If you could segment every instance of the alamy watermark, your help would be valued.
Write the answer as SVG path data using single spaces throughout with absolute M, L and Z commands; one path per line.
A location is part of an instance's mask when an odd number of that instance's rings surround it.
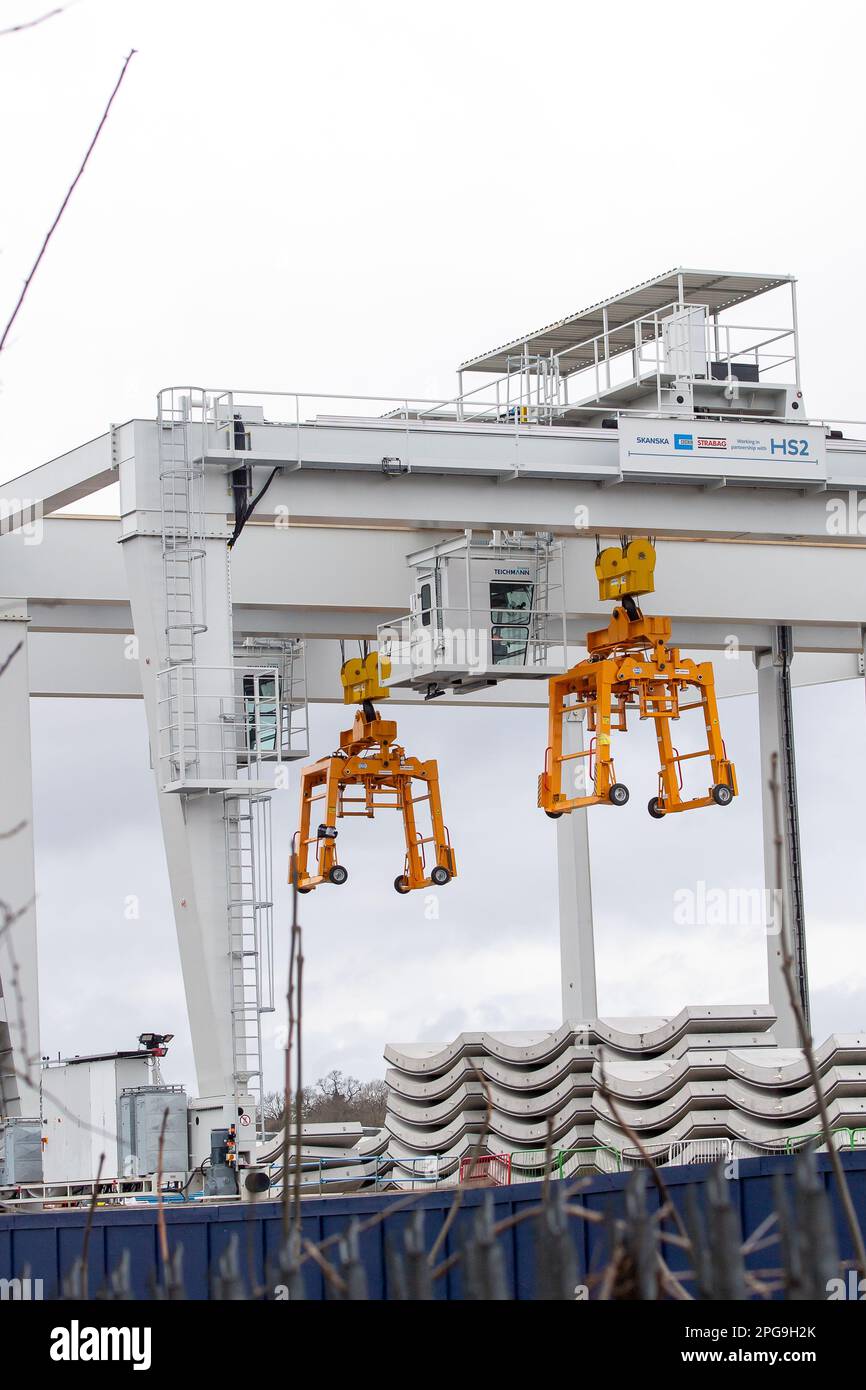
M 488 669 L 488 653 L 490 649 L 490 634 L 487 628 L 450 628 L 435 626 L 415 628 L 407 640 L 393 633 L 383 635 L 380 652 L 396 666 L 409 666 L 414 668 L 454 667 L 484 674 Z M 521 630 L 522 647 L 525 652 L 527 638 L 525 632 Z
M 860 1277 L 858 1271 L 850 1269 L 845 1277 L 835 1277 L 828 1280 L 826 1285 L 828 1301 L 866 1301 L 866 1278 Z
M 13 532 L 22 534 L 25 545 L 36 545 L 41 544 L 44 534 L 43 516 L 43 502 L 38 499 L 6 497 L 0 500 L 0 533 Z M 11 525 L 3 524 L 10 521 Z
M 693 887 L 681 887 L 673 893 L 673 923 L 678 926 L 699 926 L 748 927 L 759 928 L 768 936 L 778 935 L 782 931 L 783 915 L 782 893 L 779 889 L 712 887 L 700 879 Z
M 150 1369 L 152 1358 L 152 1331 L 150 1327 L 108 1327 L 83 1326 L 74 1318 L 68 1327 L 59 1325 L 52 1330 L 49 1354 L 53 1362 L 130 1362 L 134 1371 Z
M 29 1278 L 0 1278 L 0 1301 L 41 1301 L 44 1297 L 43 1282 L 41 1278 L 33 1279 Z
M 826 530 L 830 536 L 866 536 L 866 493 L 861 494 L 851 488 L 846 495 L 830 497 L 826 501 Z

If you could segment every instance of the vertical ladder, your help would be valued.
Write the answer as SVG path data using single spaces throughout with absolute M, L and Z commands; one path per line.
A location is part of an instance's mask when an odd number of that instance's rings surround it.
M 200 447 L 203 452 L 206 403 L 203 392 L 179 392 L 171 387 L 159 393 L 157 427 L 165 622 L 165 665 L 176 668 L 168 684 L 168 708 L 165 713 L 170 731 L 172 757 L 181 778 L 189 774 L 196 759 L 198 732 L 195 656 L 195 637 L 206 629 L 202 578 L 205 554 L 204 527 L 204 460 L 195 460 L 189 432 L 196 423 L 199 427 Z
M 158 442 L 163 566 L 165 591 L 165 629 L 167 662 L 171 665 L 195 661 L 195 635 L 206 630 L 201 579 L 205 553 L 204 526 L 204 465 L 201 456 L 195 461 L 189 434 L 194 423 L 199 425 L 200 449 L 204 448 L 205 401 L 202 393 L 177 394 L 172 387 L 158 396 Z
M 284 656 L 282 678 L 282 692 L 286 705 L 287 726 L 285 733 L 287 740 L 287 750 L 290 756 L 300 754 L 306 755 L 309 750 L 309 732 L 306 684 L 306 667 L 304 642 L 299 639 L 292 639 L 291 644 Z
M 790 941 L 796 983 L 807 1031 L 811 1033 L 805 930 L 805 909 L 802 874 L 802 858 L 798 806 L 791 677 L 790 669 L 793 653 L 792 632 L 790 626 L 779 626 L 776 630 L 776 655 L 779 666 L 779 701 L 781 766 L 780 771 L 784 845 L 790 889 Z
M 561 574 L 558 582 L 551 579 L 550 569 L 556 544 L 550 537 L 535 535 L 535 586 L 533 598 L 533 615 L 531 627 L 532 653 L 533 664 L 542 665 L 546 663 L 550 644 L 550 610 L 551 598 L 558 594 L 561 598 L 562 584 Z
M 261 1126 L 262 1076 L 261 1014 L 274 1009 L 273 938 L 273 910 L 270 853 L 270 796 L 232 792 L 223 794 L 226 851 L 228 946 L 230 960 L 233 1069 L 236 1090 L 253 1094 Z

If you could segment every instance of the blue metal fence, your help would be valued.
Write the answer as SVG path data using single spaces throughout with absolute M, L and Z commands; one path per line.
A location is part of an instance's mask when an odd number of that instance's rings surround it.
M 281 1240 L 281 1211 L 278 1203 L 210 1205 L 192 1202 L 166 1206 L 165 1215 L 170 1249 L 183 1246 L 183 1278 L 187 1298 L 208 1299 L 216 1263 L 237 1236 L 237 1254 L 242 1275 L 253 1296 L 273 1296 L 275 1264 Z M 315 1243 L 345 1232 L 353 1217 L 362 1222 L 393 1207 L 386 1219 L 360 1235 L 360 1252 L 371 1299 L 389 1297 L 388 1244 L 400 1239 L 413 1211 L 424 1211 L 426 1243 L 430 1248 L 455 1202 L 453 1191 L 423 1190 L 417 1193 L 308 1199 L 303 1202 L 303 1237 Z M 82 1251 L 88 1211 L 79 1208 L 41 1213 L 29 1210 L 0 1214 L 0 1278 L 30 1277 L 43 1280 L 45 1298 L 56 1295 Z M 88 1292 L 95 1297 L 128 1250 L 134 1296 L 148 1298 L 159 1267 L 157 1213 L 153 1204 L 133 1208 L 97 1209 L 93 1215 L 88 1254 Z M 778 1174 L 789 1190 L 796 1160 L 788 1156 L 740 1160 L 732 1170 L 729 1191 L 745 1237 L 774 1210 L 773 1178 Z M 461 1205 L 437 1256 L 441 1261 L 462 1248 L 479 1204 L 490 1195 L 498 1222 L 540 1201 L 542 1183 L 528 1183 L 515 1186 L 463 1192 Z M 514 1225 L 502 1235 L 508 1286 L 513 1297 L 526 1300 L 535 1297 L 536 1274 L 531 1221 Z M 581 1278 L 601 1269 L 609 1256 L 609 1226 L 572 1218 Z M 594 1177 L 581 1188 L 578 1200 L 592 1210 L 622 1217 L 627 1173 Z M 684 1212 L 688 1188 L 703 1188 L 711 1169 L 703 1165 L 664 1169 L 664 1181 L 677 1208 Z M 843 1162 L 861 1224 L 866 1226 L 866 1151 L 843 1154 Z M 827 1155 L 817 1155 L 818 1172 L 832 1199 L 841 1259 L 851 1257 L 850 1241 L 842 1218 Z M 461 1268 L 459 1260 L 434 1286 L 435 1298 L 460 1299 Z M 314 1262 L 304 1264 L 305 1295 L 311 1299 L 325 1298 L 325 1280 Z M 667 1246 L 666 1257 L 673 1272 L 683 1269 L 688 1256 L 674 1245 Z M 750 1256 L 746 1263 L 755 1269 L 767 1263 L 767 1251 Z M 659 1196 L 650 1185 L 648 1195 L 649 1208 L 658 1207 Z

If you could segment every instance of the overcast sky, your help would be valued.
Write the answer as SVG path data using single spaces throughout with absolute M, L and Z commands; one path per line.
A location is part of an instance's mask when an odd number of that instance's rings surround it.
M 804 396 L 812 417 L 863 417 L 863 14 L 856 4 L 761 3 L 742 15 L 690 5 L 464 2 L 307 5 L 180 0 L 80 0 L 57 19 L 0 41 L 0 176 L 0 319 L 6 316 L 130 47 L 139 49 L 95 156 L 50 249 L 0 364 L 0 477 L 11 477 L 135 414 L 151 414 L 157 388 L 175 382 L 271 389 L 444 396 L 457 361 L 678 264 L 799 274 Z M 533 804 L 545 733 L 543 714 L 422 708 L 401 713 L 401 732 L 409 750 L 438 758 L 461 877 L 439 895 L 440 920 L 426 920 L 422 894 L 399 900 L 390 885 L 400 865 L 396 824 L 357 825 L 343 842 L 351 883 L 305 901 L 309 1078 L 337 1065 L 362 1077 L 381 1073 L 383 1043 L 448 1039 L 463 1028 L 549 1027 L 560 1021 L 554 830 Z M 194 1085 L 174 933 L 141 705 L 36 701 L 33 716 L 44 1050 L 62 1053 L 128 1045 L 144 1027 L 178 1034 L 172 1078 Z M 724 703 L 725 733 L 744 791 L 733 807 L 652 824 L 644 809 L 654 781 L 645 729 L 632 738 L 629 808 L 592 815 L 600 1008 L 605 1014 L 672 1012 L 686 1003 L 760 1001 L 766 994 L 761 928 L 677 925 L 673 894 L 701 880 L 723 888 L 761 884 L 755 700 L 742 698 Z M 863 838 L 866 729 L 863 686 L 857 682 L 796 695 L 815 1035 L 866 1025 Z M 312 715 L 313 752 L 332 747 L 345 712 L 321 706 Z M 273 817 L 278 868 L 295 818 L 295 782 Z M 3 0 L 3 24 L 52 8 Z M 123 919 L 124 898 L 141 896 L 140 920 Z M 268 1081 L 278 1084 L 278 1052 L 269 1047 Z

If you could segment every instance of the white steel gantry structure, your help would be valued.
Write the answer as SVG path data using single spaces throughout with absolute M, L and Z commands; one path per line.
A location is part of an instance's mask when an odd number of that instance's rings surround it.
M 438 402 L 181 387 L 160 392 L 155 419 L 131 419 L 2 488 L 0 658 L 18 650 L 0 681 L 0 727 L 4 744 L 4 825 L 27 823 L 19 839 L 0 839 L 5 902 L 29 906 L 0 941 L 7 1115 L 35 1113 L 27 1058 L 39 1056 L 28 717 L 29 696 L 144 698 L 203 1112 L 215 1128 L 256 1112 L 261 1084 L 260 1013 L 272 1004 L 269 798 L 286 785 L 286 763 L 307 753 L 306 700 L 335 700 L 341 639 L 379 640 L 395 650 L 393 699 L 410 703 L 432 696 L 469 705 L 546 705 L 546 674 L 577 659 L 586 630 L 600 625 L 593 564 L 597 536 L 652 535 L 665 547 L 654 606 L 673 618 L 676 643 L 690 653 L 718 651 L 735 638 L 747 660 L 718 663 L 720 695 L 758 691 L 763 803 L 766 885 L 777 887 L 768 777 L 776 753 L 788 793 L 783 882 L 806 1003 L 805 940 L 790 685 L 862 676 L 866 611 L 866 538 L 856 523 L 866 470 L 866 428 L 807 421 L 800 382 L 795 287 L 792 277 L 677 270 L 462 365 L 458 395 Z M 597 1014 L 586 811 L 557 822 L 564 1022 L 586 1024 Z M 532 576 L 525 641 L 503 630 L 502 594 L 480 601 L 489 557 L 524 557 L 530 551 L 545 562 Z M 768 936 L 769 999 L 783 1045 L 796 1041 L 776 937 Z M 119 482 L 120 520 L 56 514 L 66 505 Z M 770 295 L 787 300 L 785 323 L 751 327 L 743 306 Z M 467 625 L 482 632 L 481 645 L 459 662 L 442 636 Z M 10 1007 L 11 981 L 23 1007 Z

